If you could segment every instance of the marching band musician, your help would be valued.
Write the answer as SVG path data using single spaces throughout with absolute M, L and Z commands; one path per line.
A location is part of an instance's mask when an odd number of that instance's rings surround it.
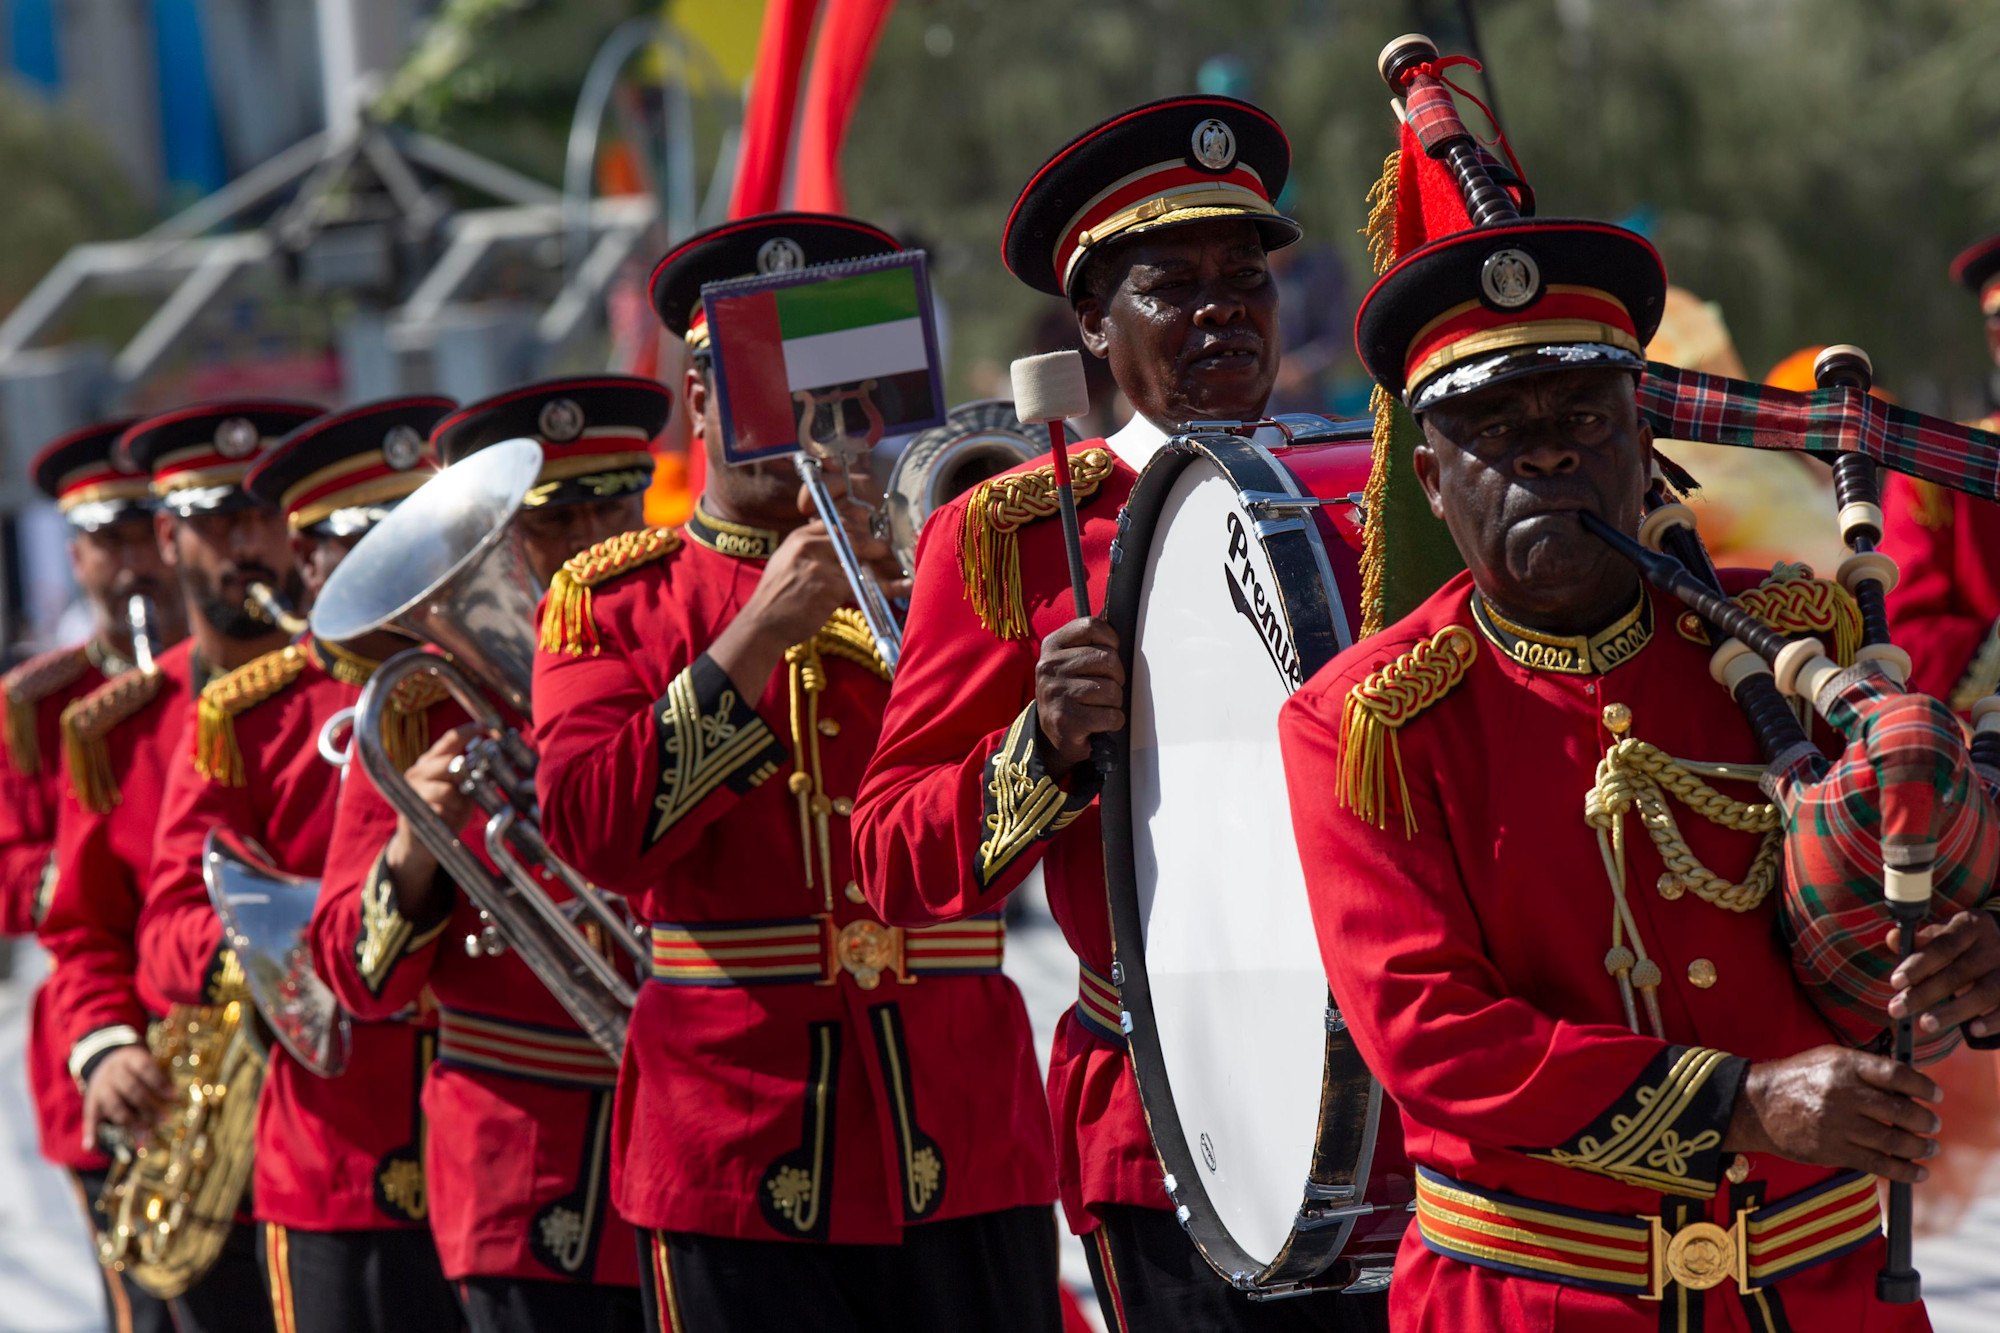
M 137 932 L 167 772 L 184 747 L 198 694 L 213 674 L 241 666 L 267 647 L 273 630 L 239 613 L 247 582 L 256 577 L 286 588 L 278 571 L 291 569 L 280 524 L 244 499 L 239 482 L 274 438 L 319 414 L 319 408 L 297 403 L 225 402 L 178 410 L 134 423 L 110 450 L 113 464 L 151 472 L 150 489 L 160 504 L 152 519 L 159 553 L 176 576 L 181 612 L 159 608 L 163 624 L 184 620 L 196 632 L 155 657 L 154 670 L 129 670 L 67 707 L 61 719 L 67 792 L 58 822 L 55 892 L 39 932 L 53 959 L 67 1028 L 68 1068 L 83 1091 L 83 1138 L 93 1143 L 101 1121 L 135 1132 L 147 1126 L 171 1090 L 144 1041 L 148 1019 L 169 1007 L 140 977 Z M 236 1226 L 211 1271 L 172 1304 L 181 1333 L 269 1333 L 273 1327 L 249 1227 Z
M 437 1045 L 434 1019 L 420 1009 L 380 1022 L 354 1024 L 348 1067 L 336 1078 L 320 1078 L 274 1046 L 258 1107 L 252 1200 L 277 1332 L 451 1329 L 461 1322 L 428 1229 L 422 1154 L 426 1128 L 416 1093 Z M 202 882 L 203 840 L 217 826 L 233 830 L 267 853 L 277 870 L 318 877 L 327 853 L 341 771 L 321 755 L 321 731 L 336 712 L 353 704 L 379 660 L 405 645 L 400 636 L 381 632 L 341 645 L 308 636 L 287 644 L 281 628 L 276 647 L 209 681 L 201 691 L 189 743 L 169 758 L 154 855 L 139 930 L 141 991 L 166 1002 L 211 1003 L 241 987 L 241 963 L 227 946 Z M 403 398 L 360 407 L 298 425 L 234 489 L 240 526 L 265 534 L 255 553 L 268 577 L 297 565 L 292 581 L 312 594 L 371 524 L 435 470 L 426 433 L 453 405 L 444 398 Z M 191 435 L 253 427 L 243 419 L 215 426 L 195 420 L 156 429 L 136 446 L 142 456 L 171 454 Z M 198 604 L 197 634 L 256 633 L 246 609 Z M 238 555 L 233 581 L 247 580 L 254 570 Z M 419 735 L 404 737 L 414 760 Z
M 62 794 L 60 720 L 64 708 L 132 668 L 134 649 L 127 604 L 131 596 L 144 596 L 156 611 L 151 649 L 163 651 L 186 633 L 181 607 L 153 535 L 151 479 L 112 455 L 112 445 L 132 422 L 122 419 L 88 427 L 55 440 L 39 453 L 29 469 L 38 488 L 54 502 L 70 528 L 71 570 L 94 615 L 94 635 L 82 644 L 39 655 L 0 677 L 7 713 L 6 750 L 0 761 L 0 930 L 22 934 L 42 923 L 55 890 L 54 847 Z M 82 1095 L 68 1068 L 68 1003 L 53 972 L 36 994 L 31 1012 L 28 1074 L 38 1114 L 42 1155 L 74 1176 L 89 1216 L 106 1177 L 106 1159 L 83 1129 Z M 167 1305 L 127 1278 L 105 1271 L 107 1307 L 115 1333 L 164 1333 L 172 1327 Z M 152 1079 L 149 1065 L 139 1076 Z
M 589 1333 L 626 1333 L 641 1328 L 638 1252 L 633 1231 L 612 1206 L 609 1148 L 617 1062 L 599 1049 L 513 951 L 470 947 L 485 926 L 365 771 L 356 765 L 345 783 L 313 931 L 316 966 L 350 1011 L 364 1018 L 396 1011 L 429 989 L 439 1007 L 441 1045 L 423 1094 L 431 1120 L 454 1128 L 427 1143 L 432 1229 L 472 1333 L 523 1333 L 557 1326 Z M 537 580 L 545 586 L 571 557 L 602 540 L 643 527 L 643 493 L 653 473 L 648 447 L 672 414 L 672 394 L 650 379 L 589 375 L 549 381 L 468 406 L 438 426 L 432 441 L 442 457 L 455 463 L 496 442 L 526 437 L 541 443 L 545 460 L 528 504 L 512 519 Z M 486 814 L 461 793 L 448 770 L 466 742 L 464 709 L 444 697 L 426 713 L 433 745 L 404 775 L 440 819 L 482 857 Z M 528 725 L 498 701 L 491 701 L 517 730 Z
M 1406 131 L 1399 205 L 1436 239 L 1408 250 L 1362 303 L 1356 335 L 1363 364 L 1422 424 L 1414 475 L 1469 567 L 1400 621 L 1341 654 L 1288 701 L 1280 722 L 1295 825 L 1329 984 L 1365 1058 L 1399 1108 L 1418 1175 L 1415 1221 L 1400 1250 L 1389 1300 L 1398 1330 L 1927 1329 L 1922 1307 L 1876 1300 L 1884 1258 L 1874 1177 L 1920 1181 L 1938 1123 L 1931 1080 L 1889 1057 L 1840 1045 L 1794 977 L 1776 926 L 1775 862 L 1756 869 L 1762 834 L 1714 804 L 1674 808 L 1674 861 L 1612 812 L 1612 748 L 1625 737 L 1658 743 L 1660 783 L 1697 762 L 1736 764 L 1748 801 L 1759 748 L 1740 708 L 1709 676 L 1707 634 L 1579 523 L 1583 509 L 1628 532 L 1637 528 L 1652 468 L 1651 436 L 1634 399 L 1666 288 L 1661 260 L 1642 237 L 1604 224 L 1550 218 L 1439 227 L 1429 210 L 1458 189 Z M 1928 1038 L 1988 1006 L 1996 930 L 1982 912 L 1938 930 L 1977 943 L 1959 961 L 1979 965 L 1898 992 Z M 1922 949 L 1897 982 L 1934 970 Z M 1724 571 L 1732 596 L 1757 576 Z
M 895 932 L 866 907 L 850 866 L 849 813 L 887 694 L 886 670 L 851 600 L 823 522 L 806 519 L 790 462 L 725 464 L 710 344 L 696 314 L 702 283 L 896 251 L 895 241 L 870 225 L 822 214 L 773 214 L 730 222 L 684 241 L 654 270 L 652 301 L 666 328 L 692 342 L 696 364 L 684 383 L 689 412 L 708 462 L 707 488 L 685 530 L 631 533 L 573 559 L 545 600 L 535 678 L 538 785 L 551 845 L 595 881 L 626 894 L 652 928 L 654 971 L 633 1015 L 613 1125 L 617 1207 L 643 1231 L 648 1328 L 664 1332 L 747 1328 L 1025 1330 L 1059 1328 L 1050 1144 L 1019 992 L 1000 974 L 1004 927 L 996 914 L 943 930 Z M 890 554 L 852 502 L 844 502 L 857 554 L 879 570 Z
M 2000 689 L 2000 505 L 1892 472 L 1883 487 L 1884 531 L 1881 549 L 1897 562 L 1903 578 L 1887 597 L 1892 633 L 1913 657 L 1910 685 L 1945 701 L 1963 715 L 1976 701 Z M 1966 249 L 1953 261 L 1949 274 L 1976 295 L 1984 317 L 1987 344 L 1996 367 L 2000 367 L 2000 234 Z M 1974 423 L 1982 429 L 2000 432 L 2000 413 Z
M 1064 1206 L 1072 1229 L 1083 1236 L 1101 1307 L 1114 1330 L 1379 1328 L 1385 1315 L 1380 1295 L 1253 1303 L 1211 1271 L 1175 1220 L 1122 1042 L 1089 738 L 1123 725 L 1124 680 L 1114 632 L 1101 620 L 1074 617 L 1051 464 L 1007 472 L 942 509 L 925 525 L 906 641 L 880 744 L 856 808 L 856 854 L 867 896 L 886 919 L 915 924 L 992 912 L 1037 862 L 1044 866 L 1050 904 L 1081 966 L 1079 1001 L 1057 1029 L 1048 1083 Z M 1089 584 L 1103 589 L 1118 514 L 1141 469 L 1179 421 L 1260 418 L 1279 366 L 1277 295 L 1265 255 L 1300 235 L 1272 204 L 1288 175 L 1289 143 L 1266 113 L 1228 97 L 1180 97 L 1136 108 L 1081 135 L 1035 174 L 1016 203 L 1002 242 L 1008 268 L 1034 289 L 1071 300 L 1086 349 L 1105 360 L 1136 411 L 1122 431 L 1071 451 Z

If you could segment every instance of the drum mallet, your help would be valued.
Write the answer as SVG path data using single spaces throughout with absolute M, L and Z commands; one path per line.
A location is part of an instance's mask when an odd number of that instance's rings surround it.
M 1017 359 L 1010 366 L 1016 416 L 1024 425 L 1047 423 L 1051 444 L 1051 454 L 1077 617 L 1086 618 L 1092 615 L 1071 476 L 1065 420 L 1087 414 L 1091 405 L 1080 351 L 1072 349 Z
M 1087 414 L 1090 405 L 1081 352 L 1070 349 L 1013 360 L 1010 370 L 1017 418 L 1025 425 L 1045 423 L 1050 433 L 1051 455 L 1077 618 L 1089 618 L 1092 613 L 1069 461 L 1065 420 Z M 1092 738 L 1092 763 L 1100 774 L 1108 774 L 1113 763 L 1109 737 L 1100 733 Z

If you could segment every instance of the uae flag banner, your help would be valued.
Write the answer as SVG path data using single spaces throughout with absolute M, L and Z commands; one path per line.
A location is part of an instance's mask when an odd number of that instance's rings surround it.
M 702 288 L 726 458 L 733 464 L 792 453 L 810 444 L 820 453 L 868 448 L 885 436 L 905 434 L 944 423 L 945 414 L 940 360 L 923 252 L 908 252 L 707 284 Z

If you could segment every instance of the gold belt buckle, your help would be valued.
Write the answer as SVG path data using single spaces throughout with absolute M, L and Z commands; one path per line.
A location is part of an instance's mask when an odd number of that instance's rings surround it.
M 864 919 L 851 922 L 834 933 L 831 946 L 833 957 L 854 979 L 863 990 L 872 990 L 879 986 L 883 971 L 894 970 L 905 983 L 915 980 L 907 975 L 904 929 Z
M 1733 1278 L 1741 1292 L 1751 1290 L 1748 1277 L 1748 1209 L 1739 1211 L 1728 1229 L 1706 1220 L 1689 1223 L 1670 1235 L 1657 1215 L 1644 1218 L 1651 1226 L 1651 1289 L 1641 1299 L 1662 1301 L 1666 1282 L 1672 1282 L 1690 1290 L 1705 1291 Z

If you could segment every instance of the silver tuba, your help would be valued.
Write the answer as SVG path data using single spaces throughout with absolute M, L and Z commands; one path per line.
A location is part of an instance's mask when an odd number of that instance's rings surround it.
M 483 689 L 528 715 L 538 590 L 510 522 L 541 471 L 542 451 L 532 439 L 499 443 L 456 463 L 415 491 L 355 545 L 321 590 L 311 616 L 314 635 L 337 643 L 390 627 L 443 649 L 444 656 L 413 649 L 389 660 L 372 676 L 359 701 L 354 743 L 364 770 L 507 946 L 515 950 L 588 1036 L 615 1059 L 620 1057 L 637 987 L 631 978 L 650 968 L 650 955 L 618 899 L 599 891 L 549 849 L 540 834 L 533 786 L 534 752 L 488 700 Z M 382 742 L 384 709 L 406 679 L 432 675 L 467 712 L 480 731 L 454 766 L 462 787 L 488 815 L 483 842 L 497 875 L 417 797 Z M 557 904 L 537 877 L 538 871 L 564 884 L 575 903 Z
M 885 483 L 885 504 L 892 548 L 905 570 L 913 567 L 918 534 L 932 512 L 984 480 L 1028 462 L 1048 451 L 1047 428 L 1022 425 L 1010 399 L 985 399 L 952 408 L 943 424 L 912 435 L 897 457 Z

